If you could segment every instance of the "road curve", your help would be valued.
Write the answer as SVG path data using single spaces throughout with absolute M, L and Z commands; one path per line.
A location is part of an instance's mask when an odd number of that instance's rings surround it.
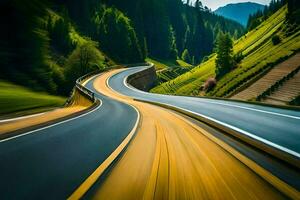
M 200 127 L 192 123 L 183 117 L 169 110 L 153 105 L 141 102 L 134 101 L 131 97 L 125 96 L 113 90 L 106 85 L 107 79 L 111 80 L 115 77 L 127 72 L 125 69 L 113 77 L 114 72 L 107 73 L 100 77 L 95 81 L 95 87 L 104 94 L 118 100 L 135 106 L 141 113 L 141 119 L 140 127 L 135 137 L 119 160 L 104 179 L 95 184 L 92 189 L 85 197 L 96 199 L 124 199 L 229 199 L 284 199 L 285 197 L 277 190 L 237 159 L 241 155 L 228 145 L 217 139 Z
M 87 82 L 86 87 L 90 89 L 96 93 L 96 98 L 101 99 L 102 104 L 94 110 L 81 116 L 47 127 L 33 131 L 19 137 L 10 138 L 0 141 L 0 199 L 67 199 L 80 185 L 119 145 L 132 130 L 137 122 L 137 112 L 133 107 L 113 100 L 95 91 L 93 84 L 95 77 Z
M 221 100 L 216 100 L 201 98 L 154 94 L 143 92 L 131 87 L 126 84 L 126 78 L 130 75 L 145 69 L 148 67 L 137 67 L 121 71 L 123 72 L 113 75 L 108 81 L 109 86 L 119 93 L 136 99 L 165 104 L 183 109 L 216 122 L 262 142 L 279 149 L 300 159 L 300 111 L 289 110 L 270 107 L 244 103 L 236 102 L 232 102 Z
M 110 72 L 100 76 L 96 76 L 88 81 L 86 86 L 95 93 L 97 98 L 102 100 L 101 106 L 89 113 L 45 128 L 39 129 L 22 136 L 0 141 L 0 171 L 1 175 L 0 188 L 0 199 L 65 199 L 72 196 L 85 183 L 124 140 L 137 124 L 138 113 L 131 105 L 135 106 L 141 112 L 141 124 L 139 130 L 123 155 L 105 179 L 98 181 L 84 197 L 93 197 L 97 199 L 125 199 L 197 199 L 201 198 L 206 199 L 281 199 L 286 198 L 280 192 L 242 163 L 236 157 L 252 162 L 242 156 L 232 148 L 178 114 L 166 109 L 133 100 L 137 99 L 173 105 L 215 119 L 220 122 L 250 133 L 297 155 L 299 151 L 299 126 L 300 113 L 296 112 L 241 103 L 185 97 L 176 97 L 145 93 L 130 87 L 126 84 L 126 77 L 147 67 L 140 67 L 118 71 L 121 73 Z M 282 133 L 294 139 L 285 138 Z M 293 190 L 293 194 L 300 194 Z M 286 190 L 292 190 L 289 186 Z

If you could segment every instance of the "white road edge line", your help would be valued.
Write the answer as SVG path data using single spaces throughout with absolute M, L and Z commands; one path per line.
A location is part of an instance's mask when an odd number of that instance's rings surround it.
M 207 103 L 216 104 L 223 105 L 231 107 L 239 108 L 248 110 L 260 112 L 269 114 L 274 115 L 290 118 L 299 120 L 300 118 L 300 117 L 284 114 L 272 112 L 270 111 L 265 111 L 253 108 L 251 108 L 235 105 L 226 104 L 217 102 L 209 102 Z
M 14 139 L 28 135 L 34 133 L 38 131 L 44 130 L 58 125 L 71 121 L 85 116 L 91 113 L 96 111 L 97 110 L 102 106 L 103 102 L 101 99 L 97 99 L 100 101 L 100 104 L 94 109 L 88 112 L 73 118 L 62 121 L 51 125 L 47 126 L 34 130 L 24 133 L 16 135 L 16 136 L 11 137 L 1 140 L 0 139 L 0 143 L 6 142 Z M 83 85 L 84 85 L 93 78 L 98 75 L 94 75 L 96 76 L 93 76 L 84 82 Z
M 8 119 L 0 120 L 0 123 L 4 123 L 8 122 L 15 121 L 23 119 L 25 119 L 38 116 L 48 113 L 48 112 L 41 112 L 43 113 L 39 113 L 30 115 L 24 116 L 13 118 Z M 86 85 L 90 80 L 96 76 L 98 76 L 96 75 L 94 76 L 93 76 L 88 79 L 82 83 L 82 85 Z M 54 110 L 51 111 L 53 111 L 56 110 L 55 108 Z M 50 112 L 51 112 L 50 110 L 49 113 Z
M 8 122 L 15 121 L 28 118 L 39 116 L 44 114 L 47 112 L 43 112 L 43 113 L 34 114 L 20 117 L 12 118 L 8 119 L 0 120 L 0 123 L 4 123 Z
M 94 112 L 100 108 L 103 104 L 102 100 L 100 99 L 99 98 L 100 103 L 96 108 L 88 112 L 73 118 L 62 121 L 48 126 L 37 129 L 24 133 L 11 137 L 1 140 L 0 139 L 0 143 L 1 143 L 15 139 L 21 137 L 37 132 L 43 130 L 56 126 L 61 124 L 66 123 L 73 120 L 83 117 L 93 112 Z
M 163 103 L 165 105 L 176 108 L 180 110 L 186 111 L 199 116 L 207 119 L 222 125 L 228 128 L 232 129 L 249 137 L 259 141 L 268 145 L 272 147 L 280 150 L 287 153 L 292 155 L 298 158 L 300 158 L 300 154 L 292 150 L 286 148 L 280 145 L 274 143 L 268 140 L 262 138 L 236 127 L 220 121 L 216 119 L 197 113 L 187 109 L 185 109 L 175 106 L 169 104 Z
M 230 107 L 239 108 L 247 110 L 255 111 L 268 114 L 280 116 L 295 119 L 300 120 L 300 117 L 291 115 L 284 114 L 272 112 L 270 111 L 266 111 L 258 109 L 252 108 L 241 106 L 236 105 L 232 105 L 225 103 L 216 102 L 212 102 L 206 99 L 198 99 L 196 100 L 205 101 L 207 103 L 221 105 Z M 139 90 L 129 85 L 128 84 L 127 82 L 128 76 L 123 80 L 124 84 L 127 88 L 132 89 L 138 92 L 146 94 L 150 94 L 149 93 L 142 91 Z M 154 94 L 154 95 L 171 96 L 171 95 Z M 183 97 L 189 98 L 193 98 L 194 97 L 182 96 Z M 145 70 L 143 69 L 139 71 L 138 72 Z M 175 97 L 179 97 L 181 96 L 177 96 Z M 217 100 L 213 100 L 211 101 L 215 101 Z
M 203 115 L 187 109 L 182 108 L 172 105 L 165 103 L 160 103 L 171 107 L 172 107 L 189 112 L 191 113 L 207 119 L 220 124 L 228 128 L 232 129 L 245 135 L 259 141 L 268 145 L 272 147 L 280 150 L 287 153 L 292 155 L 298 158 L 300 158 L 300 154 L 292 150 L 288 149 L 284 147 L 274 143 L 270 141 L 257 136 L 241 129 L 228 124 L 220 121 L 216 119 Z M 124 85 L 129 89 L 144 93 L 146 93 L 146 92 L 138 90 L 137 89 L 133 87 L 128 85 L 127 81 L 128 75 L 123 81 Z M 120 73 L 117 73 L 107 79 L 107 84 L 109 84 L 109 82 L 110 78 Z M 152 102 L 156 103 L 155 101 L 150 101 L 148 102 Z M 120 93 L 118 92 L 113 89 L 115 92 Z M 109 85 L 108 86 L 111 88 Z M 161 102 L 156 102 L 159 103 Z

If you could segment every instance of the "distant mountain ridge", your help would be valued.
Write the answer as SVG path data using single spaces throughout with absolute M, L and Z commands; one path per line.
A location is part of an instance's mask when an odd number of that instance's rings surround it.
M 243 3 L 229 4 L 223 7 L 218 8 L 214 13 L 215 13 L 218 15 L 234 20 L 238 22 L 244 26 L 246 26 L 250 14 L 252 14 L 258 11 L 259 10 L 263 10 L 265 6 L 261 4 L 250 2 L 247 2 Z

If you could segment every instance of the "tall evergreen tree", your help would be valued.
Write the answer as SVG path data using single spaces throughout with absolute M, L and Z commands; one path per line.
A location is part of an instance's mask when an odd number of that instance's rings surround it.
M 109 54 L 114 59 L 119 62 L 127 63 L 134 62 L 141 62 L 144 58 L 134 29 L 131 25 L 131 22 L 123 13 L 118 10 L 114 8 L 107 8 L 102 15 L 95 19 L 95 23 L 98 28 L 97 35 L 98 39 L 103 50 Z
M 228 33 L 223 34 L 225 33 L 220 32 L 217 38 L 216 45 L 216 51 L 217 55 L 216 64 L 216 72 L 215 70 L 216 75 L 216 79 L 219 79 L 227 73 L 232 69 L 234 64 L 232 54 L 233 52 L 232 47 L 233 49 L 233 44 L 231 39 Z

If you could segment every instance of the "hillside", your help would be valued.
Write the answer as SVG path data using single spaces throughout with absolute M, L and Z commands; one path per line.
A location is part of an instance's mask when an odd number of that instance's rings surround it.
M 250 15 L 255 13 L 259 10 L 263 10 L 265 6 L 257 3 L 250 2 L 247 2 L 243 3 L 229 4 L 223 7 L 221 7 L 214 11 L 216 14 L 224 17 L 238 22 L 244 26 L 246 27 L 247 25 L 248 19 Z
M 98 49 L 98 43 L 81 34 L 66 14 L 60 13 L 50 8 L 48 4 L 43 1 L 34 0 L 25 4 L 17 0 L 5 1 L 1 2 L 0 11 L 4 14 L 0 21 L 3 31 L 0 32 L 0 78 L 32 89 L 39 92 L 41 91 L 56 95 L 68 96 L 74 84 L 74 81 L 80 76 L 90 71 L 97 69 L 106 67 L 111 61 L 105 54 Z M 88 57 L 82 54 L 90 54 Z
M 240 36 L 245 29 L 237 23 L 215 15 L 208 10 L 204 10 L 199 7 L 188 6 L 180 0 L 154 0 L 153 4 L 146 0 L 130 1 L 100 0 L 77 0 L 73 1 L 55 0 L 33 0 L 26 4 L 21 0 L 5 0 L 0 2 L 0 10 L 3 15 L 0 21 L 3 31 L 0 32 L 0 78 L 40 91 L 46 91 L 55 95 L 68 95 L 76 78 L 85 73 L 117 63 L 132 63 L 143 62 L 148 56 L 164 60 L 171 60 L 175 63 L 185 49 L 191 55 L 191 62 L 199 63 L 203 57 L 211 53 L 216 34 L 220 31 L 228 31 L 231 35 Z M 84 57 L 80 55 L 87 53 L 88 62 L 80 62 Z M 147 10 L 154 11 L 149 15 Z
M 249 32 L 238 40 L 234 42 L 234 46 L 233 48 L 234 54 L 240 52 L 245 56 L 237 68 L 236 68 L 219 80 L 216 87 L 210 92 L 206 94 L 207 96 L 222 97 L 228 97 L 246 88 L 258 79 L 265 73 L 277 64 L 294 54 L 300 47 L 300 30 L 295 28 L 288 28 L 289 25 L 286 22 L 287 7 L 284 6 L 255 29 Z M 201 87 L 208 77 L 215 77 L 215 61 L 216 57 L 213 53 L 209 59 L 190 71 L 172 80 L 162 84 L 152 89 L 151 92 L 182 95 L 199 95 Z M 275 45 L 271 42 L 274 35 L 280 36 L 281 40 L 280 44 Z
M 63 106 L 66 100 L 65 98 L 53 96 L 48 94 L 39 92 L 35 92 L 27 88 L 23 87 L 4 81 L 0 80 L 0 115 L 6 115 L 11 113 L 26 114 L 37 112 L 44 110 L 46 110 L 50 108 Z
M 298 69 L 296 73 L 291 78 L 287 80 L 280 86 L 276 88 L 262 99 L 262 101 L 268 103 L 281 105 L 288 104 L 292 104 L 299 105 L 299 103 L 295 102 L 300 96 L 300 73 L 299 71 L 300 67 L 298 67 Z
M 282 85 L 289 88 L 285 90 L 287 94 L 289 90 L 296 92 L 295 96 L 291 96 L 290 99 L 288 99 L 289 95 L 288 94 L 286 99 L 284 98 L 287 104 L 288 103 L 296 96 L 300 93 L 300 87 L 296 87 L 298 86 L 287 82 L 293 82 L 294 77 L 292 76 L 296 75 L 300 68 L 300 53 L 297 53 L 297 54 L 293 56 L 285 61 L 279 64 L 274 67 L 257 81 L 247 88 L 242 91 L 231 97 L 233 99 L 245 100 L 249 100 L 254 99 L 261 95 L 266 91 L 273 86 L 275 86 L 279 81 L 283 82 L 280 84 Z M 289 77 L 290 81 L 288 79 L 284 80 L 282 80 L 286 77 Z M 273 95 L 268 95 L 269 100 Z M 279 88 L 283 87 L 278 85 L 278 90 Z M 290 95 L 292 95 L 292 93 L 290 93 Z M 275 87 L 274 90 L 275 92 Z

